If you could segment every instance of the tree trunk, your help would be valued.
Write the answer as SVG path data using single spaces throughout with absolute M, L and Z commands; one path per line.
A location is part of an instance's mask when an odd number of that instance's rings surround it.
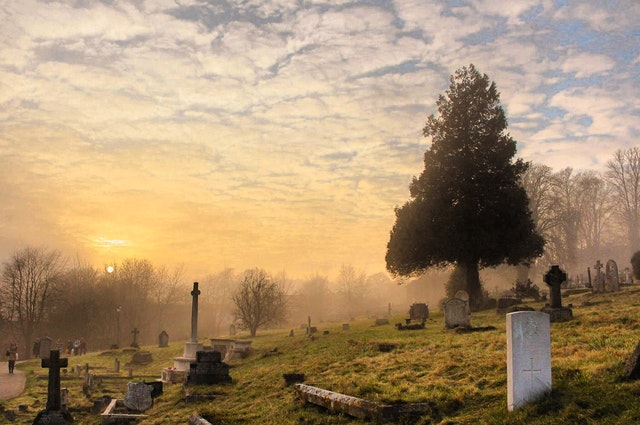
M 466 285 L 467 291 L 469 295 L 469 306 L 472 311 L 479 311 L 483 300 L 482 290 L 480 282 L 478 265 L 477 261 L 472 261 L 462 265 L 465 273 Z

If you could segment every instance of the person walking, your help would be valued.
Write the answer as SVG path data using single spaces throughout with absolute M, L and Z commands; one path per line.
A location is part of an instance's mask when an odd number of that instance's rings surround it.
M 14 341 L 13 343 L 12 341 L 9 348 L 6 352 L 6 356 L 8 357 L 8 365 L 9 373 L 13 375 L 16 360 L 18 356 L 17 351 L 18 353 L 18 348 Z

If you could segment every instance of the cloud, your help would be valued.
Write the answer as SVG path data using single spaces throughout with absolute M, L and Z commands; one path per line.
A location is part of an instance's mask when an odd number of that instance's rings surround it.
M 445 2 L 413 0 L 385 1 L 285 1 L 205 2 L 200 0 L 115 2 L 8 2 L 0 8 L 0 144 L 0 211 L 1 255 L 25 243 L 44 241 L 100 259 L 109 256 L 135 255 L 188 263 L 193 269 L 261 266 L 305 275 L 343 262 L 380 271 L 395 206 L 408 200 L 408 183 L 423 170 L 423 153 L 429 144 L 420 131 L 456 68 L 473 63 L 497 83 L 521 157 L 558 168 L 600 169 L 616 149 L 632 146 L 638 135 L 639 100 L 629 94 L 638 92 L 638 7 L 634 1 L 573 3 L 514 1 L 507 4 L 490 1 Z M 126 240 L 128 244 L 109 248 L 95 246 L 97 240 Z

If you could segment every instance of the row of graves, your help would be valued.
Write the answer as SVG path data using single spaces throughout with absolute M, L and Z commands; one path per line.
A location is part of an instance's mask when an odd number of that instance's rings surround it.
M 219 339 L 212 339 L 209 347 L 197 342 L 198 305 L 199 285 L 195 281 L 192 293 L 191 339 L 185 344 L 183 355 L 174 359 L 174 367 L 161 370 L 161 379 L 143 380 L 133 380 L 133 366 L 137 364 L 149 364 L 152 360 L 151 352 L 140 350 L 137 341 L 138 329 L 132 330 L 133 340 L 129 348 L 122 349 L 122 354 L 132 354 L 131 360 L 128 364 L 128 375 L 122 378 L 127 380 L 127 392 L 122 399 L 105 396 L 94 401 L 93 414 L 100 415 L 100 425 L 134 423 L 148 417 L 147 412 L 153 405 L 153 400 L 163 394 L 164 384 L 182 383 L 185 388 L 185 401 L 201 401 L 207 395 L 191 395 L 187 389 L 195 385 L 212 385 L 232 382 L 227 361 L 244 357 L 249 353 L 251 340 Z M 40 352 L 42 368 L 48 369 L 47 400 L 45 409 L 39 412 L 34 420 L 33 425 L 64 425 L 74 423 L 72 412 L 69 408 L 69 390 L 61 386 L 62 377 L 68 378 L 68 358 L 62 357 L 60 350 L 54 349 L 44 352 L 44 346 Z M 115 358 L 113 370 L 98 376 L 88 363 L 83 368 L 77 364 L 75 372 L 79 378 L 84 371 L 83 393 L 89 396 L 94 385 L 107 377 L 114 379 L 120 378 L 120 360 Z M 158 337 L 159 348 L 168 347 L 168 334 L 163 330 Z M 17 418 L 14 411 L 5 411 L 3 416 L 11 422 Z M 188 422 L 203 425 L 208 422 L 194 415 Z M 20 411 L 27 411 L 28 406 L 21 407 Z

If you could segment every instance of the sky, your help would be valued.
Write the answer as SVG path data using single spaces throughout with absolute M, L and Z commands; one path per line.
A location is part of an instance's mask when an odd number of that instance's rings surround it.
M 508 131 L 518 143 L 518 158 L 559 169 L 603 171 L 616 150 L 637 146 L 640 127 L 640 4 L 637 0 L 449 1 L 405 0 L 306 1 L 86 0 L 68 1 L 0 0 L 0 262 L 27 245 L 59 250 L 72 259 L 100 267 L 130 258 L 147 259 L 158 266 L 181 267 L 194 278 L 229 267 L 240 270 L 257 267 L 301 279 L 317 274 L 333 277 L 346 264 L 371 275 L 385 270 L 386 245 L 395 219 L 394 208 L 409 200 L 408 184 L 424 169 L 423 155 L 430 141 L 422 136 L 423 126 L 456 69 L 473 64 L 496 83 L 508 120 Z

